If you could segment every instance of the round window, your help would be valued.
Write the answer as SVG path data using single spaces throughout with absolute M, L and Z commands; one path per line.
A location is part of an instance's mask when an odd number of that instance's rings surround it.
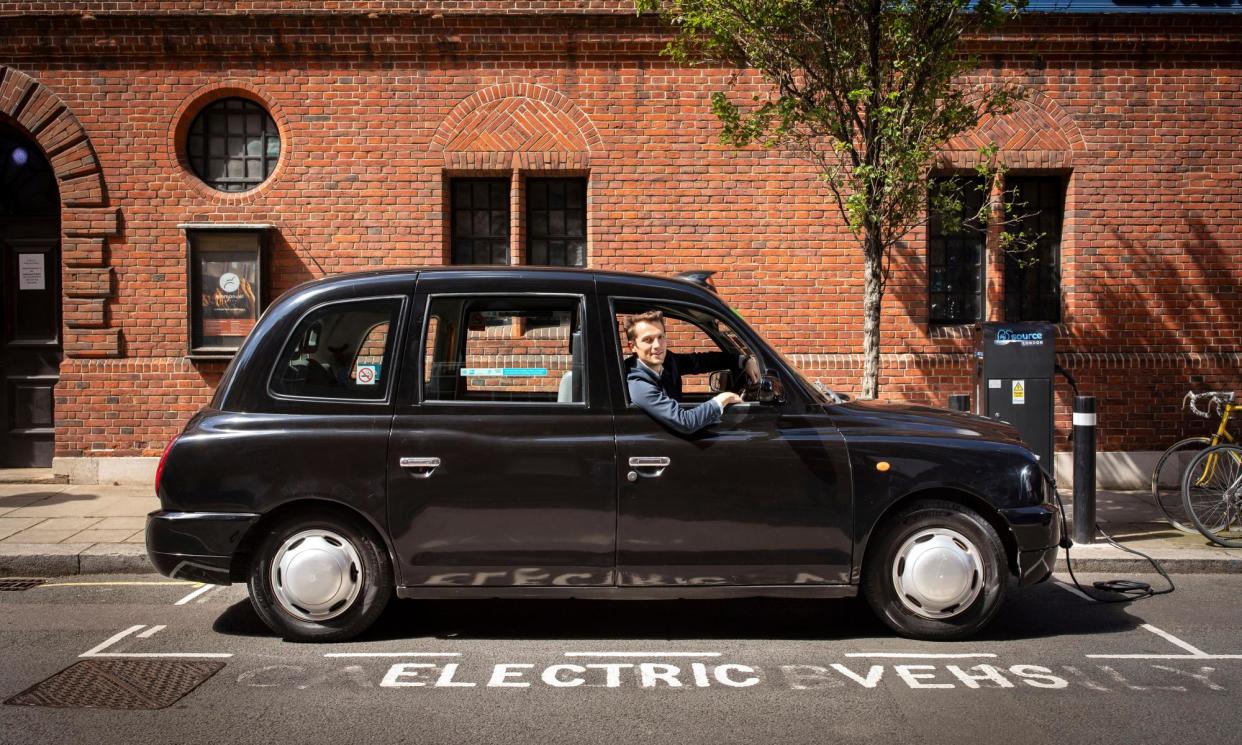
M 191 123 L 186 142 L 187 155 L 192 170 L 204 182 L 216 190 L 230 192 L 246 191 L 259 185 L 271 175 L 279 159 L 281 148 L 279 133 L 273 119 L 261 105 L 238 96 L 215 101 L 203 108 Z

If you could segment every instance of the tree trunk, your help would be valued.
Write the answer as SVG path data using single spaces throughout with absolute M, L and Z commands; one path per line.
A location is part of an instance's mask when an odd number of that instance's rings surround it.
M 875 231 L 868 230 L 864 240 L 864 250 L 865 264 L 864 271 L 863 330 L 864 367 L 860 399 L 874 399 L 879 397 L 881 307 L 883 294 L 882 269 L 882 252 L 879 239 Z

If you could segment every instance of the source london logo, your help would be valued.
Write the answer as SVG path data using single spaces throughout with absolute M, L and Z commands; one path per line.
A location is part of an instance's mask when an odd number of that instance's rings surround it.
M 995 343 L 998 345 L 1005 345 L 1017 343 L 1023 346 L 1040 346 L 1043 342 L 1043 333 L 1038 331 L 1034 332 L 1016 332 L 1006 329 L 998 329 Z

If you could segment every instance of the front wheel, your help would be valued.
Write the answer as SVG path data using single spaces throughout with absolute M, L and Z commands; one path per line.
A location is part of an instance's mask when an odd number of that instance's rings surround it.
M 267 625 L 286 640 L 308 642 L 327 642 L 348 639 L 367 629 L 385 608 L 393 592 L 392 570 L 383 546 L 360 521 L 327 511 L 313 511 L 283 519 L 271 526 L 261 540 L 251 564 L 248 583 L 253 607 Z
M 949 501 L 923 501 L 901 510 L 879 528 L 869 547 L 863 573 L 863 593 L 875 613 L 899 635 L 932 641 L 962 639 L 973 635 L 989 623 L 1002 604 L 1008 579 L 1005 550 L 994 528 L 976 512 Z
M 1181 491 L 1182 479 L 1188 465 L 1199 453 L 1211 446 L 1212 440 L 1202 435 L 1183 439 L 1173 444 L 1160 456 L 1153 470 L 1151 483 L 1153 499 L 1173 528 L 1188 533 L 1195 533 L 1196 529 L 1191 519 L 1185 511 Z
M 1182 494 L 1185 509 L 1200 532 L 1211 541 L 1226 547 L 1242 547 L 1242 447 L 1234 445 L 1219 445 L 1202 451 L 1188 466 L 1182 482 Z

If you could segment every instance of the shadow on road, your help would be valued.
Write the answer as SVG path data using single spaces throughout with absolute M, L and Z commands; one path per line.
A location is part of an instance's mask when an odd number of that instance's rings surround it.
M 707 639 L 840 640 L 894 636 L 861 599 L 801 600 L 756 598 L 731 600 L 606 601 L 594 600 L 394 600 L 373 627 L 354 641 L 377 641 L 424 638 L 477 639 L 703 640 Z M 975 641 L 998 641 L 1122 633 L 1132 630 L 1144 622 L 1129 611 L 1131 604 L 1092 604 L 1051 584 L 1011 592 L 994 622 Z M 228 607 L 212 625 L 217 633 L 235 636 L 274 636 L 245 600 Z

